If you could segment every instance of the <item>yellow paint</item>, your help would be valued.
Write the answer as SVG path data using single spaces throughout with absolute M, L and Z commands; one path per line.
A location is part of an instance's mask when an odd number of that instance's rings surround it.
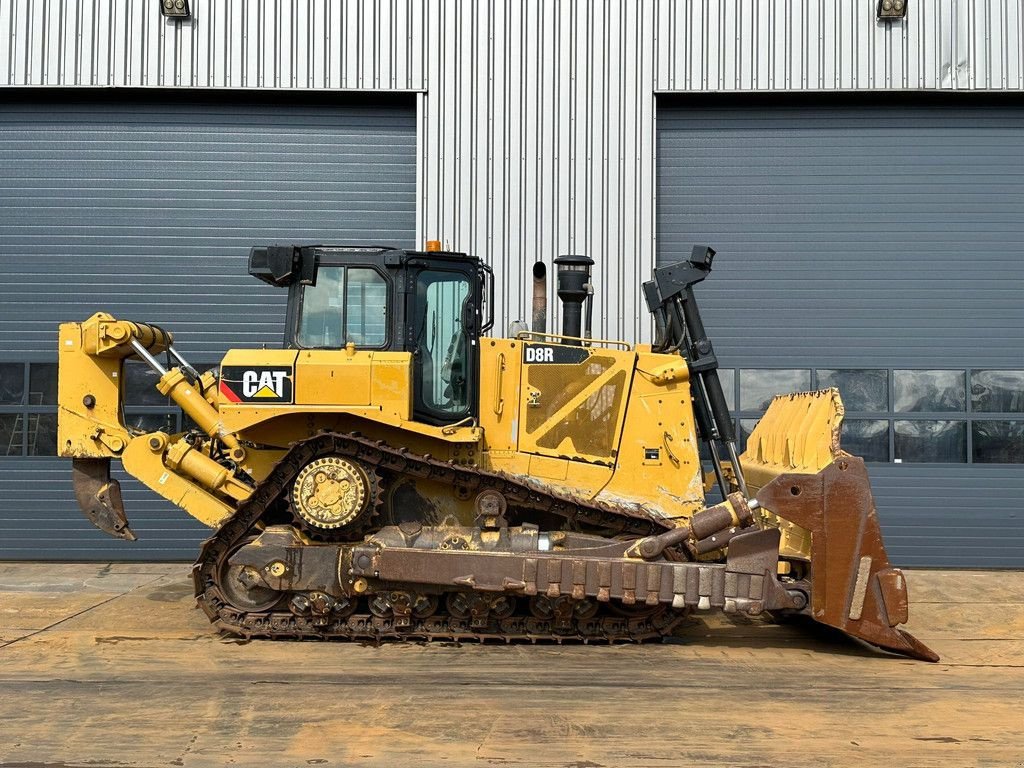
M 196 481 L 167 467 L 164 463 L 162 453 L 151 450 L 148 435 L 143 435 L 130 441 L 121 458 L 125 471 L 167 500 L 183 509 L 202 523 L 212 527 L 220 526 L 234 511 L 234 507 L 201 487 Z
M 188 379 L 180 368 L 172 368 L 161 377 L 157 384 L 158 391 L 170 397 L 199 427 L 208 436 L 216 438 L 232 449 L 239 449 L 240 445 L 237 436 L 224 426 L 217 410 Z
M 98 312 L 83 323 L 75 324 L 78 328 L 82 350 L 87 354 L 94 357 L 110 357 L 123 359 L 134 354 L 129 344 L 133 339 L 137 340 L 154 355 L 161 354 L 172 341 L 173 337 L 148 324 L 116 320 L 111 314 Z
M 162 453 L 164 465 L 172 471 L 189 476 L 195 480 L 208 491 L 227 497 L 235 501 L 243 501 L 251 495 L 251 488 L 235 477 L 232 470 L 216 461 L 184 439 L 176 439 L 168 444 L 166 449 L 155 453 Z
M 306 350 L 298 353 L 296 360 L 295 383 L 295 403 L 314 405 L 346 405 L 367 406 L 371 405 L 371 385 L 373 352 L 365 351 L 348 354 L 346 350 Z
M 328 416 L 344 412 L 396 426 L 410 423 L 412 407 L 412 357 L 411 353 L 347 350 L 232 350 L 223 358 L 222 367 L 241 367 L 282 366 L 293 367 L 294 403 L 234 403 L 221 392 L 218 407 L 226 429 L 232 432 L 244 432 L 264 422 L 301 411 L 308 414 Z M 479 436 L 466 429 L 450 436 L 440 435 L 440 429 L 429 427 L 424 433 L 453 439 L 460 442 L 479 440 Z
M 58 455 L 66 457 L 105 458 L 117 456 L 131 437 L 120 419 L 122 369 L 123 359 L 116 357 L 91 355 L 83 349 L 83 323 L 64 323 L 59 328 L 58 409 L 57 440 Z M 95 403 L 92 408 L 86 407 L 87 398 Z
M 484 434 L 484 450 L 492 453 L 504 451 L 516 451 L 518 443 L 518 424 L 520 396 L 521 355 L 522 343 L 511 339 L 482 339 L 480 347 L 481 360 L 479 421 Z
M 567 460 L 534 455 L 530 457 L 528 473 L 530 476 L 549 480 L 562 481 L 566 480 L 568 476 L 569 466 L 570 462 Z
M 612 502 L 644 506 L 656 514 L 683 520 L 705 505 L 687 377 L 677 375 L 658 384 L 646 371 L 680 365 L 679 355 L 652 354 L 648 346 L 633 350 L 592 347 L 589 359 L 577 365 L 522 364 L 522 342 L 505 339 L 482 339 L 480 418 L 484 433 L 484 467 L 541 480 L 552 487 Z M 612 436 L 604 453 L 576 450 L 594 429 L 590 416 L 596 412 L 610 422 Z M 530 408 L 544 408 L 546 398 L 559 396 L 561 402 L 542 418 L 529 421 Z M 594 408 L 602 386 L 615 391 L 616 376 L 621 383 L 622 400 L 616 405 L 610 393 Z M 540 444 L 546 435 L 560 428 L 562 438 L 553 448 Z M 658 460 L 645 459 L 648 447 L 658 449 Z M 584 377 L 590 380 L 584 387 L 572 387 Z
M 841 455 L 840 433 L 844 410 L 839 391 L 832 388 L 819 391 L 778 396 L 774 399 L 748 439 L 746 450 L 739 458 L 751 496 L 780 474 L 791 473 L 815 474 Z M 810 559 L 810 532 L 778 517 L 767 509 L 760 512 L 764 524 L 782 529 L 781 555 Z
M 508 365 L 521 366 L 518 429 L 518 450 L 528 453 L 614 465 L 616 449 L 636 357 L 632 350 L 591 347 L 586 349 L 587 358 L 577 364 L 523 363 L 521 354 L 512 356 Z
M 160 382 L 160 390 L 171 394 L 210 436 L 245 449 L 235 451 L 244 471 L 258 481 L 265 477 L 290 444 L 327 430 L 362 434 L 422 454 L 533 479 L 573 494 L 636 506 L 682 523 L 705 504 L 687 368 L 678 355 L 655 354 L 647 344 L 632 349 L 620 342 L 571 348 L 587 357 L 576 364 L 523 363 L 522 340 L 480 339 L 479 421 L 444 427 L 412 421 L 413 355 L 362 350 L 229 350 L 221 367 L 290 367 L 294 403 L 281 403 L 268 386 L 255 395 L 269 402 L 233 403 L 220 390 L 211 374 L 205 374 L 200 393 L 174 368 Z M 207 446 L 190 447 L 177 437 L 161 437 L 152 446 L 121 423 L 121 368 L 132 338 L 144 338 L 159 348 L 158 330 L 98 313 L 85 323 L 61 325 L 58 436 L 61 456 L 121 456 L 126 470 L 207 525 L 218 525 L 250 491 L 231 471 L 209 458 Z M 842 406 L 835 391 L 778 398 L 754 431 L 742 460 L 753 492 L 783 471 L 817 472 L 837 455 Z M 764 511 L 763 522 L 783 528 L 783 553 L 796 557 L 810 552 L 806 533 Z M 472 500 L 438 501 L 439 506 L 457 512 L 471 510 Z M 83 404 L 86 394 L 96 401 L 90 409 Z M 449 489 L 431 489 L 432 496 Z
M 653 374 L 679 365 L 681 358 L 675 355 L 673 361 L 665 363 L 666 354 L 639 353 L 628 406 L 627 415 L 618 453 L 616 471 L 602 495 L 609 498 L 638 499 L 644 498 L 664 516 L 687 519 L 705 505 L 698 442 L 695 430 L 687 370 L 671 378 Z M 646 458 L 649 452 L 657 454 L 657 458 Z

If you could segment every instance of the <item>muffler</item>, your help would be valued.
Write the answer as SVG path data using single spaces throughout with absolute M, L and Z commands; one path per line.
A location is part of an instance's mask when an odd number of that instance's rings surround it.
M 533 282 L 532 307 L 532 315 L 531 332 L 542 334 L 547 333 L 547 269 L 544 261 L 537 261 L 532 268 Z

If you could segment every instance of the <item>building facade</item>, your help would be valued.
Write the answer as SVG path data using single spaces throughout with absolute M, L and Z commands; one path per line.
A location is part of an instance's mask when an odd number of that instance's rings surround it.
M 89 529 L 73 507 L 66 463 L 53 459 L 55 324 L 102 309 L 172 327 L 192 357 L 213 364 L 227 347 L 279 342 L 283 298 L 245 275 L 247 246 L 262 242 L 371 241 L 413 247 L 430 238 L 485 258 L 500 276 L 497 317 L 528 317 L 530 269 L 563 253 L 584 253 L 597 260 L 595 335 L 644 341 L 651 331 L 638 288 L 654 266 L 683 256 L 699 241 L 719 250 L 715 273 L 699 290 L 741 429 L 749 429 L 774 391 L 838 384 L 847 404 L 846 444 L 869 459 L 886 538 L 900 565 L 1024 566 L 1024 303 L 1024 8 L 1019 0 L 910 0 L 906 19 L 878 21 L 875 0 L 594 0 L 590 2 L 461 2 L 437 0 L 191 0 L 188 20 L 164 19 L 158 1 L 12 0 L 0 6 L 0 246 L 8 271 L 0 320 L 1 557 L 190 557 L 202 531 L 135 484 L 125 483 L 127 505 L 142 541 L 121 548 Z M 176 424 L 177 415 L 147 391 L 144 373 L 129 380 L 128 415 L 142 425 Z

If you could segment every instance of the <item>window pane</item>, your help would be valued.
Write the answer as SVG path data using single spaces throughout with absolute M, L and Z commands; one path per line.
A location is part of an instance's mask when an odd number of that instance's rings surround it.
M 1024 371 L 1010 371 L 988 370 L 986 371 L 973 371 L 971 377 L 972 410 L 977 412 L 992 413 L 1024 413 Z
M 22 363 L 0 363 L 0 404 L 13 405 L 21 404 L 24 390 L 24 367 Z
M 963 412 L 966 408 L 965 372 L 936 370 L 929 371 L 898 370 L 894 372 L 894 409 L 898 412 Z
M 885 420 L 875 420 L 845 419 L 842 426 L 841 445 L 844 450 L 871 462 L 889 462 L 889 422 Z
M 463 306 L 469 299 L 469 281 L 463 274 L 436 270 L 423 270 L 418 278 L 415 326 L 417 335 L 417 365 L 421 378 L 421 397 L 427 408 L 447 414 L 463 413 L 468 407 L 468 341 L 462 325 Z
M 883 369 L 818 369 L 818 384 L 819 388 L 835 387 L 839 389 L 845 408 L 849 412 L 888 411 L 888 371 Z
M 909 420 L 898 420 L 894 422 L 895 438 L 895 458 L 907 462 L 958 463 L 966 461 L 966 423 L 957 421 Z
M 128 405 L 167 405 L 170 399 L 161 395 L 155 387 L 160 377 L 142 361 L 127 360 L 123 368 L 124 383 L 123 381 L 124 403 Z
M 724 369 L 719 369 L 718 372 L 727 406 L 731 412 L 735 409 L 735 370 L 726 368 Z
M 343 346 L 342 329 L 344 267 L 322 267 L 318 269 L 316 286 L 305 286 L 302 296 L 302 303 L 297 336 L 297 341 L 300 346 L 314 348 L 339 348 Z
M 150 413 L 146 414 L 126 414 L 125 419 L 126 426 L 148 433 L 148 432 L 163 431 L 169 433 L 175 433 L 177 430 L 177 415 L 173 413 L 155 414 L 157 413 Z
M 17 456 L 22 455 L 22 417 L 17 414 L 0 414 L 0 455 L 7 456 Z
M 56 427 L 57 417 L 55 413 L 44 413 L 40 414 L 28 414 L 28 428 L 27 438 L 29 455 L 44 456 L 56 456 Z
M 31 363 L 30 368 L 30 387 L 28 405 L 55 405 L 57 401 L 57 363 Z
M 363 268 L 349 268 L 348 273 L 348 280 L 346 292 L 347 342 L 352 342 L 358 346 L 383 346 L 387 339 L 387 285 L 385 279 L 374 270 Z
M 762 411 L 766 409 L 771 400 L 776 395 L 810 390 L 810 371 L 801 369 L 791 370 L 767 370 L 741 369 L 740 386 L 741 408 L 745 411 Z
M 753 430 L 758 423 L 758 419 L 741 419 L 740 424 L 739 444 L 738 448 L 740 452 L 745 451 L 747 446 L 747 442 Z
M 1024 421 L 974 421 L 972 425 L 972 439 L 973 461 L 977 463 L 1024 463 Z

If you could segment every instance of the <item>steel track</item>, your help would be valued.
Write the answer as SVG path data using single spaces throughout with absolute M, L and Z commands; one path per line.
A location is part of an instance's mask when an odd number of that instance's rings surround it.
M 270 508 L 288 493 L 292 481 L 307 462 L 325 455 L 338 455 L 360 461 L 387 477 L 437 481 L 478 492 L 490 488 L 504 495 L 513 513 L 527 523 L 532 512 L 561 516 L 569 526 L 617 535 L 642 536 L 668 529 L 672 524 L 648 515 L 641 510 L 580 498 L 537 483 L 467 465 L 444 462 L 354 434 L 325 433 L 293 445 L 233 516 L 203 545 L 192 572 L 197 601 L 214 625 L 225 632 L 244 638 L 287 638 L 380 640 L 470 640 L 574 642 L 635 642 L 663 637 L 671 632 L 686 615 L 666 607 L 635 617 L 612 615 L 608 605 L 599 603 L 601 613 L 592 618 L 573 618 L 559 622 L 534 617 L 525 610 L 526 600 L 517 601 L 517 613 L 507 618 L 491 618 L 485 627 L 471 626 L 469 620 L 446 614 L 443 604 L 438 613 L 426 618 L 413 618 L 410 626 L 397 628 L 392 618 L 364 613 L 365 603 L 361 601 L 351 615 L 334 617 L 326 621 L 279 610 L 248 612 L 229 603 L 220 584 L 221 561 L 242 538 L 258 530 L 261 521 Z

